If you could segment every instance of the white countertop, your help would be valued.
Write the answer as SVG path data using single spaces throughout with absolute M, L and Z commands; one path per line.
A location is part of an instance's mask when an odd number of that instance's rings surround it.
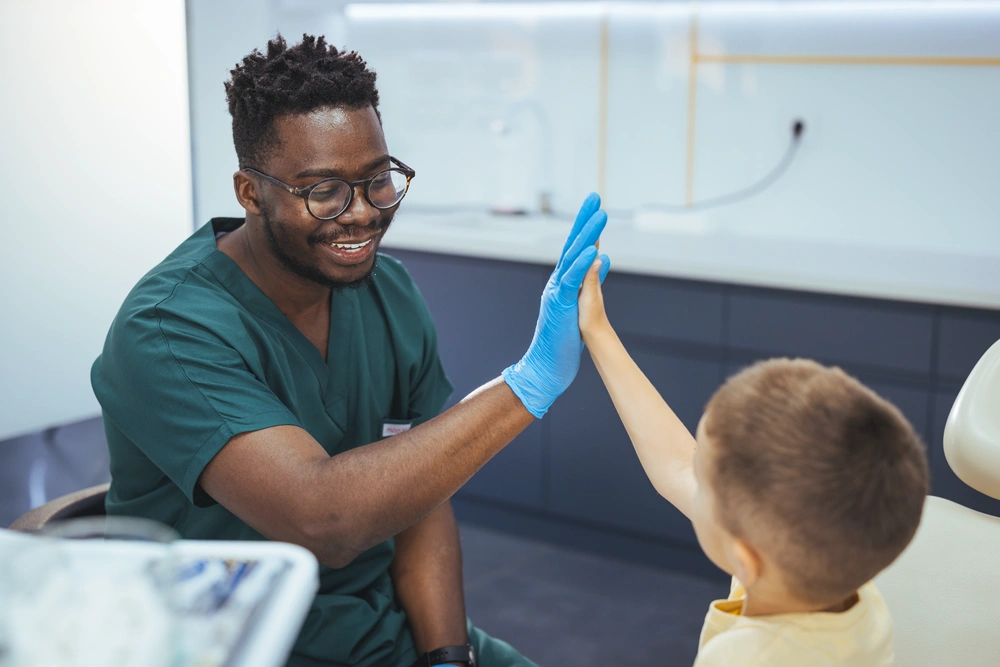
M 611 256 L 612 270 L 637 274 L 937 304 L 1000 310 L 1000 258 L 908 249 L 826 243 L 804 240 L 703 231 L 693 224 L 686 229 L 668 219 L 648 218 L 640 221 L 612 216 L 601 240 L 601 250 Z M 571 224 L 572 220 L 545 216 L 502 216 L 470 211 L 410 212 L 401 209 L 382 244 L 390 254 L 393 248 L 551 265 L 555 263 Z

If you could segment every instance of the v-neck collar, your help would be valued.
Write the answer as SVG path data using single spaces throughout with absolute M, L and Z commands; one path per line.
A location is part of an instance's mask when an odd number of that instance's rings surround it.
M 332 291 L 330 297 L 330 324 L 328 336 L 326 362 L 320 351 L 289 319 L 272 300 L 257 286 L 234 260 L 219 249 L 216 240 L 216 221 L 220 222 L 218 231 L 232 231 L 239 226 L 231 226 L 229 219 L 214 219 L 198 233 L 204 233 L 206 243 L 211 244 L 212 250 L 202 263 L 236 299 L 254 315 L 272 324 L 286 336 L 311 366 L 322 386 L 329 389 L 331 369 L 337 367 L 339 354 L 346 347 L 342 344 L 335 346 L 334 341 L 343 342 L 351 328 L 355 308 L 348 294 Z

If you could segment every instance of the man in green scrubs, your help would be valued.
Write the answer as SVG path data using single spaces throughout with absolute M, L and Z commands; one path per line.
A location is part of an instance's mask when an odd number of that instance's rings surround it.
M 390 666 L 473 663 L 487 666 L 533 665 L 505 642 L 493 639 L 467 622 L 463 600 L 460 543 L 449 497 L 485 463 L 546 409 L 576 376 L 581 348 L 575 303 L 583 276 L 598 256 L 595 244 L 607 219 L 595 194 L 585 201 L 542 300 L 534 341 L 519 362 L 446 412 L 438 414 L 452 390 L 437 353 L 435 329 L 421 295 L 401 264 L 376 250 L 415 172 L 389 155 L 381 127 L 375 76 L 358 56 L 328 47 L 322 38 L 307 37 L 290 49 L 280 36 L 236 66 L 226 87 L 240 169 L 234 176 L 235 195 L 246 212 L 245 219 L 216 218 L 200 229 L 140 281 L 124 302 L 92 371 L 92 385 L 102 406 L 111 458 L 112 483 L 106 502 L 108 514 L 151 517 L 174 527 L 187 539 L 283 540 L 310 548 L 321 564 L 319 590 L 288 664 Z

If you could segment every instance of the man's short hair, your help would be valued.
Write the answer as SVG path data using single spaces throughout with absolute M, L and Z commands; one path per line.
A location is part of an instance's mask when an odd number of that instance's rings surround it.
M 731 377 L 710 400 L 706 409 L 705 432 L 713 445 L 708 477 L 717 502 L 716 517 L 731 533 L 760 549 L 781 569 L 791 592 L 806 603 L 831 603 L 844 599 L 890 564 L 910 542 L 918 526 L 930 482 L 925 447 L 901 411 L 838 368 L 829 368 L 808 360 L 774 359 L 756 364 Z
M 379 96 L 375 85 L 376 75 L 355 52 L 338 51 L 335 47 L 327 45 L 324 36 L 316 37 L 304 34 L 301 42 L 289 48 L 279 34 L 268 42 L 266 55 L 256 49 L 231 70 L 232 79 L 224 84 L 232 121 L 233 137 L 240 168 L 260 166 L 277 143 L 274 121 L 282 115 L 307 113 L 319 108 L 340 106 L 355 109 L 370 105 L 378 115 Z

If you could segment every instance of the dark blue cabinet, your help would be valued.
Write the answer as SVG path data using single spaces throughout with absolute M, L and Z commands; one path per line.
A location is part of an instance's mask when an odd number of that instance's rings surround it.
M 1000 313 L 975 311 L 964 309 L 942 309 L 939 327 L 940 349 L 937 359 L 936 370 L 940 378 L 961 384 L 987 349 L 1000 339 Z
M 557 403 L 549 415 L 552 453 L 550 509 L 580 519 L 616 526 L 670 540 L 693 542 L 695 538 L 689 521 L 654 490 L 639 462 L 624 428 L 593 364 L 587 358 L 575 383 Z M 682 421 L 693 433 L 708 398 L 718 385 L 719 362 L 687 359 L 657 351 L 632 350 L 633 358 Z
M 728 344 L 738 350 L 765 352 L 774 355 L 811 357 L 825 363 L 886 369 L 928 375 L 930 371 L 933 324 L 932 307 L 870 300 L 734 287 L 730 300 Z
M 802 356 L 840 366 L 897 406 L 927 442 L 934 494 L 1000 516 L 1000 503 L 967 487 L 951 471 L 943 456 L 942 437 L 945 421 L 958 389 L 980 356 L 1000 335 L 1000 313 L 996 312 L 661 278 L 613 272 L 604 285 L 608 313 L 630 353 L 689 429 L 694 429 L 709 397 L 728 376 L 756 360 L 773 356 Z M 711 569 L 698 549 L 689 521 L 656 493 L 643 471 L 596 370 L 585 351 L 577 379 L 544 419 L 535 423 L 487 464 L 457 495 L 458 501 L 494 526 L 642 561 L 703 571 Z M 541 292 L 552 267 L 420 252 L 391 250 L 406 266 L 421 289 L 437 325 L 441 358 L 456 389 L 452 404 L 520 358 L 532 338 Z
M 717 346 L 722 345 L 724 309 L 722 286 L 717 285 L 626 274 L 610 273 L 603 285 L 607 314 L 621 336 L 631 334 L 665 340 Z

